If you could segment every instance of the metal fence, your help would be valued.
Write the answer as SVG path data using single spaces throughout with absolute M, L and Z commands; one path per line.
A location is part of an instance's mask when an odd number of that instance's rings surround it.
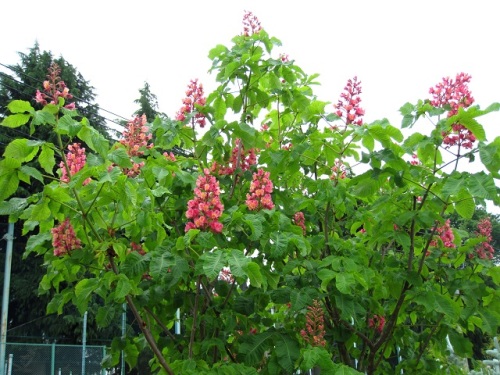
M 6 357 L 5 375 L 106 375 L 110 374 L 106 370 L 101 368 L 101 362 L 106 353 L 106 346 L 86 346 L 77 345 L 43 344 L 13 343 L 6 343 Z M 84 363 L 81 359 L 85 358 Z

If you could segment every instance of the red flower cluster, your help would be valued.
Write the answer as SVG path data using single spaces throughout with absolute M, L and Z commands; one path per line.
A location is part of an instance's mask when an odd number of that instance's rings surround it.
M 449 219 L 440 227 L 438 227 L 436 231 L 439 237 L 443 243 L 444 247 L 449 248 L 454 248 L 457 246 L 453 243 L 454 239 L 454 235 L 451 229 L 450 225 L 450 221 Z M 434 247 L 438 247 L 438 243 L 436 239 L 432 240 L 430 245 Z
M 352 78 L 354 79 L 349 79 L 346 86 L 344 87 L 345 92 L 341 94 L 341 98 L 338 102 L 334 107 L 337 109 L 336 114 L 345 121 L 345 125 L 353 124 L 361 126 L 363 122 L 362 117 L 366 112 L 360 106 L 361 99 L 359 95 L 361 94 L 361 82 L 358 82 L 357 77 Z
M 486 238 L 486 240 L 477 246 L 476 249 L 477 256 L 481 259 L 493 259 L 494 249 L 491 244 L 492 238 L 492 225 L 490 220 L 487 216 L 479 222 L 477 227 L 478 229 L 477 236 L 481 236 Z
M 54 256 L 61 256 L 69 253 L 70 251 L 81 248 L 81 241 L 77 238 L 73 228 L 68 217 L 61 224 L 51 230 L 52 236 L 53 237 L 52 242 L 54 249 Z
M 132 157 L 135 156 L 141 156 L 144 154 L 143 147 L 151 148 L 154 145 L 150 144 L 148 146 L 148 141 L 152 138 L 152 134 L 148 134 L 149 129 L 146 125 L 147 119 L 144 113 L 141 117 L 137 116 L 132 120 L 127 123 L 127 126 L 123 133 L 123 137 L 119 142 L 126 147 L 128 155 Z
M 144 153 L 143 147 L 152 148 L 154 144 L 147 144 L 152 137 L 151 133 L 148 135 L 149 129 L 146 125 L 147 119 L 144 114 L 141 116 L 137 116 L 126 124 L 127 126 L 123 133 L 123 137 L 119 142 L 125 146 L 128 155 L 132 158 L 133 157 L 142 156 Z M 140 169 L 144 165 L 144 161 L 138 163 L 131 159 L 132 164 L 132 168 L 124 168 L 124 173 L 130 177 L 135 177 L 140 174 Z
M 192 229 L 210 230 L 215 233 L 221 233 L 224 225 L 218 221 L 222 214 L 224 207 L 220 200 L 220 192 L 219 183 L 214 176 L 211 176 L 209 170 L 205 168 L 204 174 L 199 176 L 196 183 L 196 187 L 194 190 L 195 198 L 189 201 L 186 216 L 191 221 L 186 224 L 185 229 L 186 232 Z
M 275 206 L 272 200 L 271 194 L 273 190 L 273 185 L 269 177 L 270 173 L 263 170 L 259 169 L 257 173 L 254 173 L 250 188 L 250 192 L 247 195 L 246 203 L 249 209 L 250 210 L 271 209 Z
M 52 63 L 48 70 L 50 72 L 47 76 L 48 80 L 43 82 L 43 92 L 38 91 L 37 89 L 35 97 L 36 102 L 46 106 L 47 103 L 54 104 L 58 104 L 59 97 L 66 99 L 71 99 L 74 97 L 69 92 L 69 90 L 66 86 L 65 82 L 61 80 L 60 76 L 61 70 L 57 63 Z M 67 103 L 64 108 L 72 110 L 76 108 L 74 103 Z
M 204 106 L 206 103 L 206 99 L 204 95 L 203 85 L 198 83 L 198 79 L 191 80 L 191 81 L 186 92 L 186 96 L 183 100 L 183 105 L 176 115 L 176 120 L 180 121 L 184 121 L 187 115 L 195 111 L 196 111 L 196 105 L 200 106 Z M 196 112 L 193 119 L 193 125 L 196 124 L 203 128 L 206 123 L 206 119 L 204 114 Z
M 244 36 L 248 36 L 259 33 L 262 29 L 260 22 L 256 16 L 251 12 L 249 11 L 245 11 L 243 19 L 243 34 Z
M 75 174 L 83 168 L 86 162 L 85 148 L 80 147 L 80 143 L 73 143 L 72 145 L 68 145 L 68 152 L 66 155 L 66 162 L 71 176 Z M 61 169 L 61 181 L 65 182 L 69 182 L 70 178 L 68 175 L 68 170 L 62 160 L 59 165 Z M 91 181 L 90 177 L 83 182 L 83 186 L 87 184 Z
M 372 328 L 376 330 L 379 334 L 383 331 L 386 321 L 384 316 L 374 315 L 373 316 L 373 317 L 368 319 L 368 324 L 369 328 Z
M 223 267 L 220 272 L 218 277 L 218 281 L 219 280 L 226 282 L 230 284 L 234 283 L 234 277 L 231 272 L 229 267 Z
M 301 212 L 296 212 L 294 215 L 293 220 L 294 224 L 302 228 L 303 234 L 304 236 L 306 233 L 305 218 L 303 213 Z
M 163 154 L 167 160 L 174 162 L 176 161 L 176 157 L 175 156 L 172 152 L 168 153 L 169 152 L 164 152 Z
M 335 161 L 335 165 L 331 168 L 332 174 L 330 178 L 332 180 L 346 179 L 346 170 L 345 166 L 341 160 L 337 159 Z
M 306 314 L 306 328 L 301 330 L 300 333 L 305 341 L 313 346 L 317 346 L 326 347 L 326 341 L 324 338 L 325 333 L 324 320 L 324 313 L 322 308 L 320 304 L 317 300 L 314 300 L 312 306 L 308 306 L 308 311 Z
M 137 252 L 141 255 L 145 255 L 146 253 L 141 244 L 135 243 L 136 242 L 131 242 L 131 251 L 135 251 Z
M 454 80 L 448 77 L 444 78 L 442 82 L 437 84 L 434 88 L 430 88 L 429 92 L 433 97 L 430 103 L 435 107 L 440 107 L 449 106 L 448 118 L 458 113 L 459 108 L 466 108 L 473 104 L 474 100 L 468 87 L 471 77 L 470 75 L 463 73 L 459 73 Z M 472 132 L 459 123 L 454 123 L 451 131 L 443 133 L 444 138 L 443 143 L 448 147 L 458 145 L 467 148 L 471 148 L 476 139 Z
M 416 154 L 412 154 L 412 160 L 410 162 L 411 165 L 419 165 L 421 164 L 419 160 L 417 155 Z
M 244 171 L 248 170 L 251 166 L 256 164 L 257 160 L 256 156 L 255 149 L 245 150 L 245 149 L 240 139 L 237 139 L 230 158 L 228 167 L 220 167 L 218 171 L 219 175 L 229 175 L 233 174 L 236 170 L 240 169 Z M 216 164 L 214 164 L 214 168 L 216 168 Z

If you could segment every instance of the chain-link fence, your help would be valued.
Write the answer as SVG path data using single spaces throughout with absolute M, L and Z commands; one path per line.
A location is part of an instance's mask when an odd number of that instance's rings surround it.
M 106 353 L 106 346 L 85 346 L 85 355 L 83 355 L 83 346 L 77 345 L 43 344 L 11 343 L 6 343 L 6 375 L 109 375 L 107 371 L 101 368 L 101 362 Z M 86 362 L 81 362 L 84 357 Z

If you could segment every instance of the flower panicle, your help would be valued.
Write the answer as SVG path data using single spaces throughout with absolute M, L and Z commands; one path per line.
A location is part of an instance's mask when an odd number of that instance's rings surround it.
M 43 83 L 43 91 L 37 90 L 35 96 L 35 101 L 40 104 L 44 106 L 48 104 L 59 104 L 59 98 L 64 98 L 65 100 L 72 99 L 73 95 L 69 92 L 69 88 L 66 86 L 65 82 L 61 80 L 60 73 L 61 75 L 61 69 L 57 63 L 53 62 L 48 69 L 48 73 L 47 78 Z M 63 107 L 70 110 L 75 109 L 75 103 L 68 103 Z
M 337 104 L 333 105 L 336 110 L 335 113 L 345 122 L 346 126 L 351 124 L 360 126 L 364 123 L 362 117 L 365 113 L 364 109 L 360 106 L 361 99 L 360 94 L 362 93 L 361 84 L 356 75 L 353 79 L 349 79 L 344 89 L 345 91 L 341 94 Z
M 86 163 L 86 157 L 85 148 L 81 147 L 80 143 L 75 143 L 68 145 L 68 151 L 66 154 L 66 165 L 62 160 L 59 165 L 61 172 L 61 181 L 68 183 L 70 180 L 70 176 L 74 175 L 84 167 Z M 87 185 L 92 179 L 88 178 L 83 182 L 83 185 Z M 67 173 L 69 169 L 69 174 Z
M 467 108 L 474 103 L 474 99 L 468 86 L 472 77 L 464 72 L 456 74 L 455 80 L 449 77 L 444 77 L 441 82 L 435 86 L 430 88 L 429 92 L 432 96 L 430 103 L 435 107 L 443 108 L 444 107 L 450 107 L 447 116 L 451 117 L 457 114 L 460 108 Z M 468 129 L 463 125 L 459 123 L 455 123 L 451 125 L 451 129 L 442 133 L 443 137 L 443 143 L 447 149 L 453 146 L 463 147 L 470 150 L 476 140 L 476 136 Z
M 274 204 L 272 200 L 271 194 L 273 190 L 273 186 L 272 182 L 269 177 L 270 173 L 260 169 L 253 175 L 249 193 L 247 195 L 246 203 L 249 210 L 253 211 L 257 211 L 261 209 L 270 209 L 274 208 Z
M 188 201 L 186 216 L 190 221 L 186 224 L 185 229 L 186 232 L 192 229 L 209 230 L 215 233 L 222 233 L 223 225 L 219 220 L 223 212 L 224 207 L 220 199 L 220 192 L 219 183 L 214 176 L 210 175 L 210 170 L 206 167 L 203 174 L 198 177 L 194 191 L 195 196 L 192 200 Z
M 205 127 L 206 122 L 206 118 L 204 114 L 198 111 L 197 110 L 196 106 L 205 106 L 206 102 L 206 98 L 204 94 L 204 90 L 202 84 L 198 82 L 198 79 L 194 79 L 189 82 L 188 88 L 186 92 L 186 97 L 182 100 L 183 104 L 179 110 L 176 115 L 176 120 L 181 122 L 186 120 L 188 114 L 194 113 L 194 117 L 192 119 L 193 125 L 197 125 L 201 128 Z
M 246 11 L 244 12 L 243 21 L 243 35 L 247 37 L 252 35 L 257 34 L 262 30 L 261 24 L 258 18 L 250 11 Z
M 52 238 L 52 243 L 54 250 L 54 256 L 62 256 L 69 253 L 74 250 L 81 248 L 81 241 L 77 238 L 73 227 L 68 217 L 61 223 L 55 227 L 51 230 Z
M 306 316 L 306 324 L 305 329 L 300 330 L 300 334 L 304 340 L 308 343 L 313 346 L 324 347 L 326 346 L 325 333 L 324 313 L 323 309 L 318 300 L 314 300 L 312 305 L 308 306 Z

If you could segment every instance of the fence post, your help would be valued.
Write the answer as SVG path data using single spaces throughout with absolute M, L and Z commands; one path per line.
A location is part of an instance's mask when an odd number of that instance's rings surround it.
M 7 243 L 5 259 L 5 265 L 4 280 L 2 301 L 1 320 L 0 354 L 0 374 L 5 375 L 5 366 L 6 360 L 5 356 L 6 352 L 6 344 L 8 320 L 9 299 L 10 287 L 11 269 L 14 234 L 14 224 L 9 222 L 8 229 L 8 233 L 1 239 L 6 239 Z
M 52 342 L 51 353 L 51 372 L 50 370 L 51 375 L 55 375 L 55 351 L 56 347 L 55 342 Z
M 85 374 L 86 368 L 85 370 L 86 362 L 86 338 L 87 318 L 87 310 L 84 314 L 83 325 L 83 329 L 82 348 L 82 375 L 86 375 Z

